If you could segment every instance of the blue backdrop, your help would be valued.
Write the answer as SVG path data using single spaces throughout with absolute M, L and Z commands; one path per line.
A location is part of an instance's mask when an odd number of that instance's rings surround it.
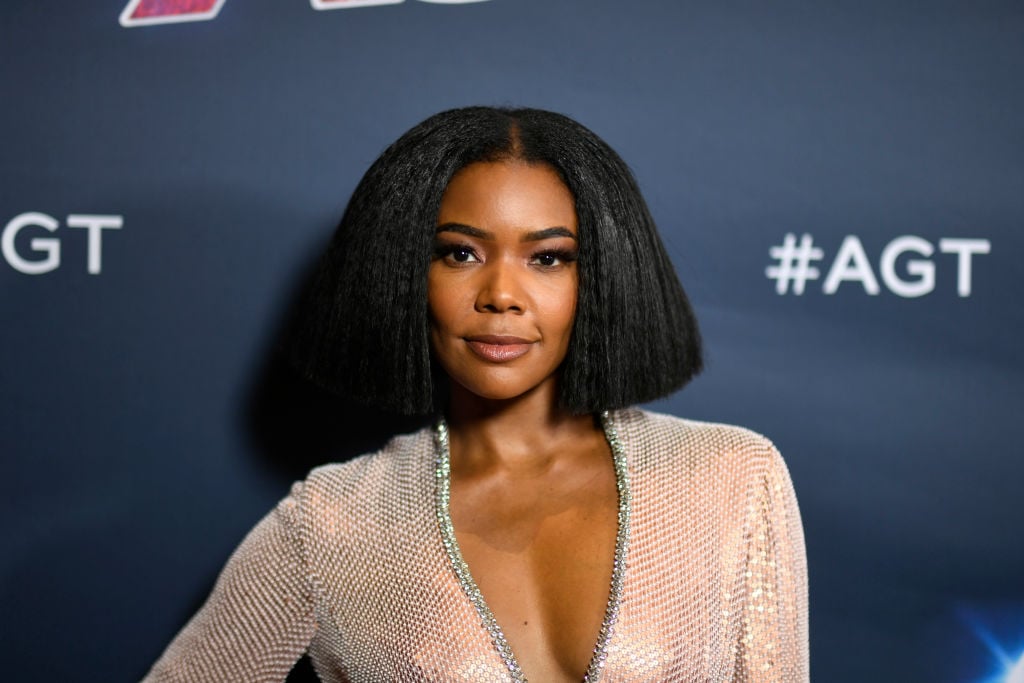
M 436 110 L 474 103 L 538 106 L 569 113 L 609 141 L 633 167 L 700 318 L 709 351 L 709 370 L 686 390 L 654 407 L 677 415 L 742 424 L 771 436 L 789 463 L 805 522 L 810 574 L 812 673 L 816 681 L 1018 682 L 1024 680 L 1024 470 L 1019 429 L 1024 406 L 1022 259 L 1024 242 L 1024 6 L 1018 2 L 493 0 L 461 3 L 416 1 L 353 7 L 343 0 L 241 0 L 48 3 L 14 0 L 0 7 L 0 242 L 0 451 L 4 540 L 0 563 L 0 672 L 10 681 L 129 681 L 139 678 L 200 602 L 235 543 L 310 465 L 366 450 L 391 431 L 414 427 L 349 407 L 297 381 L 279 359 L 275 346 L 301 284 L 365 167 L 401 132 Z

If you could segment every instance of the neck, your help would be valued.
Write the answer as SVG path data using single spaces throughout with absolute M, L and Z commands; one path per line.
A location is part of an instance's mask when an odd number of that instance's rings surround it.
M 549 468 L 563 449 L 558 445 L 573 443 L 601 432 L 599 424 L 592 414 L 574 415 L 558 406 L 556 386 L 554 382 L 538 387 L 527 395 L 500 401 L 483 399 L 453 385 L 447 416 L 451 442 L 452 459 L 462 470 L 497 469 L 526 472 Z

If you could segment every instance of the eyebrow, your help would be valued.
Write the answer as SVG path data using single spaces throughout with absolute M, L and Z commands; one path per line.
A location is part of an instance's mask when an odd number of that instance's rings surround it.
M 530 242 L 559 237 L 569 238 L 578 241 L 577 236 L 567 228 L 562 226 L 556 226 L 525 233 L 520 239 L 521 242 Z M 471 226 L 458 223 L 445 223 L 437 227 L 436 233 L 449 232 L 454 232 L 485 240 L 494 240 L 494 233 Z

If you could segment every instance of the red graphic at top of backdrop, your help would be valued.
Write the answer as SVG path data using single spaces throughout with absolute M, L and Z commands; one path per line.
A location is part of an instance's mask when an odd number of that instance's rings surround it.
M 208 20 L 214 19 L 226 0 L 129 0 L 119 19 L 121 26 L 128 27 L 166 23 Z M 336 9 L 405 3 L 405 0 L 309 0 L 311 6 L 316 10 Z M 424 2 L 438 4 L 465 4 L 483 2 L 488 0 L 420 0 Z
M 136 6 L 132 14 L 132 18 L 189 14 L 203 13 L 208 12 L 217 4 L 217 0 L 141 0 Z
M 204 20 L 215 18 L 225 0 L 131 0 L 120 16 L 120 23 L 125 26 Z
M 312 8 L 319 10 L 347 8 L 379 5 L 398 4 L 405 0 L 310 0 Z

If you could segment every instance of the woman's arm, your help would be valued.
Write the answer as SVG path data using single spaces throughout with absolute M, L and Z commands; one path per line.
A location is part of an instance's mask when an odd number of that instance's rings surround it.
M 745 581 L 746 589 L 735 680 L 762 683 L 804 683 L 809 680 L 807 576 L 802 525 L 794 491 L 787 469 L 777 450 L 771 446 L 767 470 L 759 479 L 749 510 Z
M 292 667 L 305 651 L 314 634 L 315 628 L 309 582 L 298 535 L 297 520 L 301 484 L 297 484 L 289 495 L 251 531 L 229 560 L 206 603 L 171 643 L 146 677 L 143 683 L 242 683 L 277 682 L 284 681 Z

